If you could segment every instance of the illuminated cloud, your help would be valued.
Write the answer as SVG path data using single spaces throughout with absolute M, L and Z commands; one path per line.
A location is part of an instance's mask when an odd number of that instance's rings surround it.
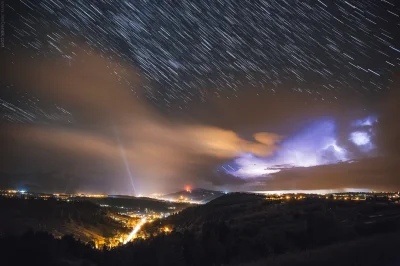
M 282 169 L 289 167 L 307 167 L 340 161 L 347 159 L 345 150 L 336 144 L 335 133 L 335 124 L 333 120 L 329 119 L 323 119 L 310 125 L 302 131 L 290 136 L 283 140 L 280 146 L 272 156 L 264 157 L 256 156 L 252 154 L 242 154 L 231 163 L 228 163 L 229 166 L 224 166 L 228 173 L 238 177 L 247 178 L 253 178 L 267 175 L 279 172 Z M 231 165 L 236 166 L 230 170 Z
M 354 126 L 361 127 L 367 126 L 371 126 L 376 123 L 378 122 L 378 120 L 376 116 L 372 116 L 372 115 L 365 118 L 356 120 L 352 122 L 353 127 Z
M 303 130 L 283 139 L 278 149 L 270 156 L 259 157 L 253 154 L 242 154 L 237 158 L 223 166 L 223 170 L 234 176 L 244 178 L 255 178 L 276 173 L 286 168 L 299 167 L 309 167 L 332 164 L 359 158 L 347 150 L 346 143 L 338 144 L 337 127 L 336 123 L 333 119 L 325 118 L 317 121 L 304 128 Z M 361 153 L 367 153 L 372 150 L 374 146 L 371 141 L 371 137 L 369 133 L 361 131 L 355 131 L 350 133 L 349 141 L 355 144 Z M 371 116 L 358 120 L 351 124 L 353 126 L 366 126 L 371 127 L 377 121 L 375 117 Z
M 222 166 L 222 169 L 228 173 L 236 177 L 254 178 L 278 172 L 281 170 L 279 169 L 271 169 L 272 164 L 265 161 L 265 160 L 254 155 L 250 153 L 245 153 L 247 154 L 242 154 L 231 163 Z
M 355 144 L 358 146 L 361 146 L 369 144 L 371 140 L 369 135 L 367 132 L 355 131 L 357 132 L 352 132 L 350 135 L 350 140 Z
M 276 147 L 274 146 L 280 139 L 279 135 L 268 133 L 257 133 L 253 136 L 256 141 L 249 141 L 242 139 L 234 132 L 213 127 L 199 126 L 192 126 L 188 127 L 182 128 L 182 134 L 187 134 L 187 138 L 193 141 L 191 145 L 196 151 L 213 156 L 223 158 L 231 158 L 241 153 L 246 153 L 248 152 L 260 156 L 266 156 L 272 153 Z
M 29 60 L 22 62 L 16 62 L 14 67 L 9 68 L 8 78 L 23 88 L 34 83 L 34 92 L 47 102 L 60 104 L 69 110 L 77 123 L 65 125 L 61 123 L 54 123 L 50 125 L 21 125 L 9 124 L 3 128 L 2 137 L 23 143 L 32 150 L 45 150 L 50 153 L 26 159 L 49 168 L 55 167 L 47 157 L 60 158 L 61 164 L 76 164 L 84 161 L 87 168 L 107 168 L 108 182 L 122 183 L 118 186 L 127 188 L 125 193 L 139 193 L 143 194 L 171 189 L 182 180 L 189 179 L 198 168 L 213 167 L 215 161 L 232 159 L 242 153 L 250 153 L 260 156 L 271 155 L 280 139 L 276 134 L 264 133 L 256 133 L 253 140 L 243 139 L 234 131 L 196 123 L 186 124 L 167 119 L 143 100 L 133 97 L 130 84 L 139 89 L 142 81 L 135 71 L 107 60 L 95 54 L 89 55 L 79 50 L 75 59 L 72 63 L 72 67 L 64 62 L 55 60 Z M 17 79 L 20 74 L 26 75 L 24 79 Z

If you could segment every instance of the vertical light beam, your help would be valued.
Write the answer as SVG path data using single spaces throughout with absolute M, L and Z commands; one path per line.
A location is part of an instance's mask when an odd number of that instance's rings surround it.
M 118 144 L 119 149 L 128 175 L 131 183 L 134 195 L 136 196 L 136 191 L 134 183 L 132 174 L 130 168 L 129 162 L 128 162 L 124 148 L 122 144 L 121 143 L 119 136 L 118 131 L 116 127 L 114 127 L 114 130 Z

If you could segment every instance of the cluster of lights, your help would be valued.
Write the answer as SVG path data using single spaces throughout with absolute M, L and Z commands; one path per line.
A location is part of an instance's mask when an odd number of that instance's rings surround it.
M 102 194 L 79 194 L 78 196 L 82 197 L 95 198 L 103 198 L 108 197 L 108 195 Z
M 129 242 L 136 237 L 136 235 L 139 231 L 140 229 L 146 222 L 147 221 L 146 218 L 142 218 L 141 220 L 136 226 L 130 233 L 127 238 L 123 241 L 123 244 L 125 244 Z
M 167 233 L 167 234 L 171 232 L 172 230 L 167 226 L 165 226 L 162 228 L 162 232 Z
M 354 200 L 356 201 L 367 200 L 367 198 L 378 197 L 378 198 L 382 197 L 397 202 L 400 198 L 399 193 L 391 192 L 357 192 L 353 191 L 352 193 L 327 194 L 302 194 L 300 195 L 296 193 L 292 193 L 288 194 L 284 193 L 264 193 L 268 195 L 264 198 L 267 200 L 281 201 L 282 200 L 300 200 L 310 198 L 328 199 L 339 200 Z
M 307 198 L 305 197 L 307 196 L 297 195 L 271 195 L 264 198 L 267 200 L 272 200 L 276 201 L 285 200 L 299 200 Z

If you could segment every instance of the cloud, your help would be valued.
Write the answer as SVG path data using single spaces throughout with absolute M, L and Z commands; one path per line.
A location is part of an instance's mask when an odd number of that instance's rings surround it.
M 209 95 L 205 103 L 193 103 L 185 113 L 161 113 L 146 101 L 141 89 L 146 82 L 140 76 L 140 72 L 117 61 L 112 61 L 93 52 L 78 50 L 70 53 L 72 57 L 71 62 L 58 58 L 32 58 L 22 55 L 5 68 L 3 63 L 2 80 L 12 83 L 38 97 L 42 105 L 57 105 L 71 112 L 74 123 L 66 123 L 65 119 L 25 124 L 3 124 L 0 133 L 0 146 L 5 148 L 0 163 L 0 177 L 3 183 L 35 186 L 43 190 L 48 189 L 99 191 L 110 193 L 132 193 L 131 177 L 137 193 L 166 192 L 178 189 L 186 184 L 212 188 L 234 187 L 240 190 L 254 185 L 262 189 L 302 189 L 357 186 L 366 187 L 396 187 L 398 182 L 394 175 L 400 150 L 399 129 L 396 116 L 400 111 L 398 92 L 393 90 L 386 100 L 370 99 L 356 95 L 336 94 L 340 100 L 331 102 L 317 101 L 307 93 L 289 92 L 283 88 L 277 93 L 242 89 L 234 96 L 225 91 L 218 97 Z M 306 166 L 354 157 L 362 158 L 366 154 L 365 159 L 353 164 L 339 164 L 304 168 L 297 167 L 279 171 L 261 158 L 285 158 L 284 162 L 292 163 L 292 158 Z M 366 132 L 377 153 L 360 151 L 360 147 L 349 140 L 352 132 Z M 242 164 L 242 168 L 223 172 L 219 166 L 233 159 Z M 303 131 L 308 125 L 315 125 L 315 131 Z M 322 132 L 330 138 L 320 138 L 314 132 Z M 250 175 L 252 180 L 237 178 L 242 174 Z M 373 159 L 367 157 L 377 155 L 387 156 Z M 262 176 L 269 167 L 270 176 Z M 330 127 L 330 121 L 335 121 L 335 127 Z M 282 161 L 273 161 L 273 165 L 280 164 Z M 321 152 L 317 154 L 312 152 L 320 148 Z
M 310 167 L 301 167 L 286 169 L 278 173 L 273 174 L 264 185 L 264 190 L 291 190 L 295 189 L 300 190 L 304 189 L 308 190 L 317 189 L 363 188 L 379 190 L 400 190 L 400 180 L 397 175 L 400 157 L 384 157 L 379 157 L 363 159 L 358 161 L 346 162 L 335 164 Z
M 376 133 L 375 141 L 378 148 L 382 153 L 393 156 L 400 156 L 400 123 L 398 123 L 398 114 L 400 114 L 400 80 L 398 77 L 396 81 L 393 85 L 392 89 L 384 100 L 380 102 L 380 106 L 381 114 L 378 120 L 378 125 Z
M 340 100 L 331 102 L 325 101 L 314 101 L 312 96 L 302 93 L 279 92 L 273 96 L 265 92 L 248 90 L 239 92 L 237 97 L 223 95 L 220 99 L 212 98 L 206 105 L 205 112 L 220 114 L 212 116 L 203 112 L 195 112 L 191 115 L 226 128 L 233 129 L 243 132 L 247 130 L 268 128 L 282 136 L 278 148 L 271 156 L 261 157 L 250 154 L 242 154 L 233 160 L 224 163 L 222 170 L 229 174 L 246 179 L 247 184 L 233 189 L 246 190 L 250 186 L 263 190 L 274 189 L 312 189 L 349 187 L 398 189 L 398 182 L 395 176 L 396 162 L 398 162 L 400 142 L 398 137 L 400 133 L 396 114 L 400 113 L 400 96 L 397 84 L 393 84 L 392 90 L 375 95 L 343 94 L 335 93 Z M 341 162 L 357 158 L 358 164 L 349 165 Z
M 342 112 L 329 112 L 337 125 L 332 132 L 328 130 L 328 136 L 332 136 L 336 143 L 330 146 L 321 153 L 322 158 L 326 158 L 327 162 L 322 161 L 325 165 L 319 165 L 311 164 L 311 167 L 298 167 L 286 168 L 262 178 L 257 178 L 249 181 L 247 186 L 252 186 L 250 190 L 277 190 L 306 189 L 365 188 L 379 190 L 400 190 L 400 180 L 398 176 L 398 166 L 400 162 L 400 138 L 399 140 L 400 130 L 397 115 L 400 111 L 400 92 L 398 88 L 398 83 L 394 83 L 391 91 L 376 97 L 368 105 L 369 114 L 356 112 L 344 104 Z M 280 146 L 276 153 L 278 155 L 284 153 L 291 138 L 281 140 Z M 324 134 L 320 136 L 316 135 L 311 138 L 307 147 L 318 146 L 318 142 Z M 344 162 L 333 162 L 338 158 L 337 154 L 342 154 L 341 149 L 347 152 L 343 153 L 347 159 L 355 158 L 357 159 Z M 299 158 L 303 160 L 311 156 L 317 155 L 312 149 Z M 249 161 L 243 156 L 243 165 L 250 165 L 254 160 Z M 266 168 L 269 166 L 264 159 L 258 163 Z M 295 131 L 294 136 L 302 136 L 302 131 Z M 301 147 L 297 146 L 296 151 L 300 153 Z M 296 140 L 303 142 L 302 137 Z M 300 164 L 299 166 L 309 166 Z
M 74 184 L 94 183 L 93 187 L 99 187 L 108 192 L 132 193 L 131 179 L 136 190 L 141 193 L 178 189 L 180 182 L 201 183 L 210 181 L 209 176 L 198 176 L 198 173 L 210 173 L 206 170 L 223 160 L 231 159 L 241 153 L 252 153 L 262 156 L 268 155 L 276 149 L 276 145 L 280 138 L 277 134 L 255 132 L 253 140 L 242 139 L 235 131 L 199 123 L 185 123 L 167 118 L 149 105 L 140 94 L 140 89 L 144 82 L 136 71 L 117 62 L 113 62 L 99 55 L 78 50 L 74 52 L 73 60 L 69 62 L 55 58 L 29 59 L 23 57 L 7 69 L 5 79 L 30 92 L 47 104 L 57 104 L 68 110 L 76 123 L 65 125 L 64 121 L 54 121 L 49 124 L 5 124 L 2 129 L 1 140 L 9 151 L 0 165 L 2 172 L 13 173 L 39 172 L 44 169 L 66 173 Z M 86 186 L 75 185 L 75 189 L 82 189 Z M 223 177 L 224 182 L 230 182 L 229 178 Z M 215 182 L 220 183 L 217 174 Z M 22 162 L 30 162 L 22 166 Z M 238 182 L 232 178 L 232 183 Z

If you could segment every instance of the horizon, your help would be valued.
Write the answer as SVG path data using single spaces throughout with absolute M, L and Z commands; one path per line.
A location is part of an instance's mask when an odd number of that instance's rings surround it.
M 329 189 L 305 190 L 276 190 L 264 191 L 260 190 L 256 191 L 230 191 L 212 190 L 201 188 L 194 188 L 189 191 L 185 189 L 183 189 L 168 193 L 164 194 L 160 194 L 156 193 L 147 195 L 140 195 L 118 194 L 112 194 L 84 192 L 81 191 L 72 193 L 58 192 L 34 191 L 11 189 L 9 188 L 7 189 L 2 188 L 0 191 L 6 191 L 14 193 L 22 193 L 20 194 L 29 193 L 45 194 L 58 195 L 74 195 L 81 196 L 100 197 L 104 196 L 105 197 L 122 196 L 140 198 L 144 198 L 161 199 L 172 194 L 182 193 L 183 192 L 190 193 L 198 191 L 217 192 L 223 194 L 238 193 L 261 194 L 269 195 L 270 194 L 280 195 L 283 194 L 315 194 L 324 195 L 342 193 L 400 193 L 396 190 L 378 190 L 362 188 L 351 188 Z

